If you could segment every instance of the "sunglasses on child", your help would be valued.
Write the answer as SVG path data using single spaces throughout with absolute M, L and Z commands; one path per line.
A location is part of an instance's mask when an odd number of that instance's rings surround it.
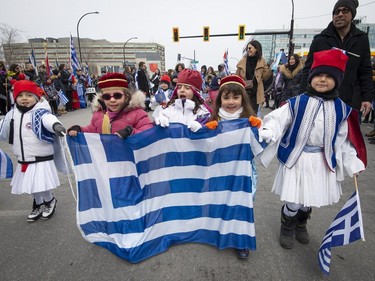
M 118 93 L 115 93 L 111 95 L 112 94 L 107 94 L 107 93 L 102 95 L 102 99 L 108 101 L 113 97 L 116 101 L 117 100 L 121 99 L 124 95 L 123 93 L 116 92 Z
M 348 14 L 350 11 L 351 10 L 347 8 L 343 8 L 341 9 L 337 9 L 334 11 L 334 15 L 336 15 L 336 16 L 340 14 L 340 12 L 343 12 L 341 13 L 345 15 Z

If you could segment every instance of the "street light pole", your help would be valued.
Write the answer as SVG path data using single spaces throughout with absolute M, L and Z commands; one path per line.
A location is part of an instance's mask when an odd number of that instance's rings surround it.
M 78 44 L 80 59 L 80 63 L 82 63 L 82 59 L 81 50 L 80 43 L 79 30 L 79 26 L 80 22 L 82 19 L 84 17 L 90 14 L 98 14 L 100 13 L 96 11 L 94 12 L 89 12 L 81 16 L 77 24 L 77 36 Z
M 293 40 L 294 21 L 294 2 L 295 1 L 291 0 L 292 4 L 292 13 L 290 29 L 289 38 L 289 46 L 288 57 L 290 57 L 294 52 L 294 45 L 292 40 Z
M 125 49 L 126 45 L 130 40 L 135 39 L 139 39 L 136 37 L 132 37 L 130 38 L 124 43 L 123 48 L 123 52 L 124 64 L 124 68 L 126 65 L 126 60 Z

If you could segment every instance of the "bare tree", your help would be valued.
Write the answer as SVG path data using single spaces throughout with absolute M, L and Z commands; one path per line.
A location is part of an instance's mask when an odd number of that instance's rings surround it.
M 1 44 L 0 53 L 0 59 L 4 60 L 9 64 L 13 63 L 15 59 L 14 55 L 14 51 L 12 47 L 12 44 L 17 42 L 20 41 L 21 35 L 21 31 L 9 25 L 4 23 L 0 23 L 0 46 Z

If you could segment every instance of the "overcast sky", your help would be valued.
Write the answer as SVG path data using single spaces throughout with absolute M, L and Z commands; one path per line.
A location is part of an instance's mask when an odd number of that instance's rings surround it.
M 174 68 L 177 61 L 177 54 L 181 53 L 185 57 L 193 58 L 195 49 L 196 58 L 199 62 L 198 67 L 204 64 L 215 67 L 222 62 L 224 51 L 228 48 L 230 68 L 235 68 L 236 60 L 241 58 L 241 50 L 245 41 L 238 41 L 236 37 L 220 37 L 210 38 L 210 42 L 203 42 L 202 38 L 188 39 L 181 39 L 179 43 L 172 43 L 172 27 L 179 27 L 180 36 L 197 35 L 202 35 L 203 26 L 210 26 L 211 34 L 237 33 L 239 24 L 246 24 L 246 32 L 253 32 L 257 29 L 290 29 L 292 9 L 292 0 L 232 0 L 228 1 L 194 0 L 183 1 L 173 0 L 152 1 L 148 0 L 132 1 L 126 0 L 65 0 L 61 1 L 39 0 L 18 0 L 16 1 L 2 1 L 0 21 L 22 31 L 22 42 L 26 42 L 30 38 L 62 37 L 77 36 L 77 23 L 80 17 L 88 12 L 99 11 L 99 15 L 87 15 L 81 21 L 79 27 L 80 38 L 105 39 L 112 42 L 123 42 L 132 37 L 138 37 L 134 42 L 156 42 L 166 47 L 166 68 Z M 337 0 L 294 0 L 294 8 L 295 28 L 325 28 L 332 19 L 332 9 Z M 375 1 L 368 0 L 361 1 L 357 13 L 357 18 L 364 17 L 363 21 L 369 23 L 375 23 Z

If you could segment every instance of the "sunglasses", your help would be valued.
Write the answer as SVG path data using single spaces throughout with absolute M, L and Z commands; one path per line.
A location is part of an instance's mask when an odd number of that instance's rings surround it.
M 102 95 L 102 99 L 108 101 L 113 97 L 116 101 L 117 100 L 121 99 L 124 95 L 123 93 L 114 93 L 113 95 L 109 94 L 104 94 Z
M 351 10 L 347 8 L 344 8 L 340 9 L 336 9 L 333 14 L 337 16 L 338 14 L 339 16 L 340 12 L 343 12 L 341 13 L 345 15 L 348 14 L 350 11 Z

